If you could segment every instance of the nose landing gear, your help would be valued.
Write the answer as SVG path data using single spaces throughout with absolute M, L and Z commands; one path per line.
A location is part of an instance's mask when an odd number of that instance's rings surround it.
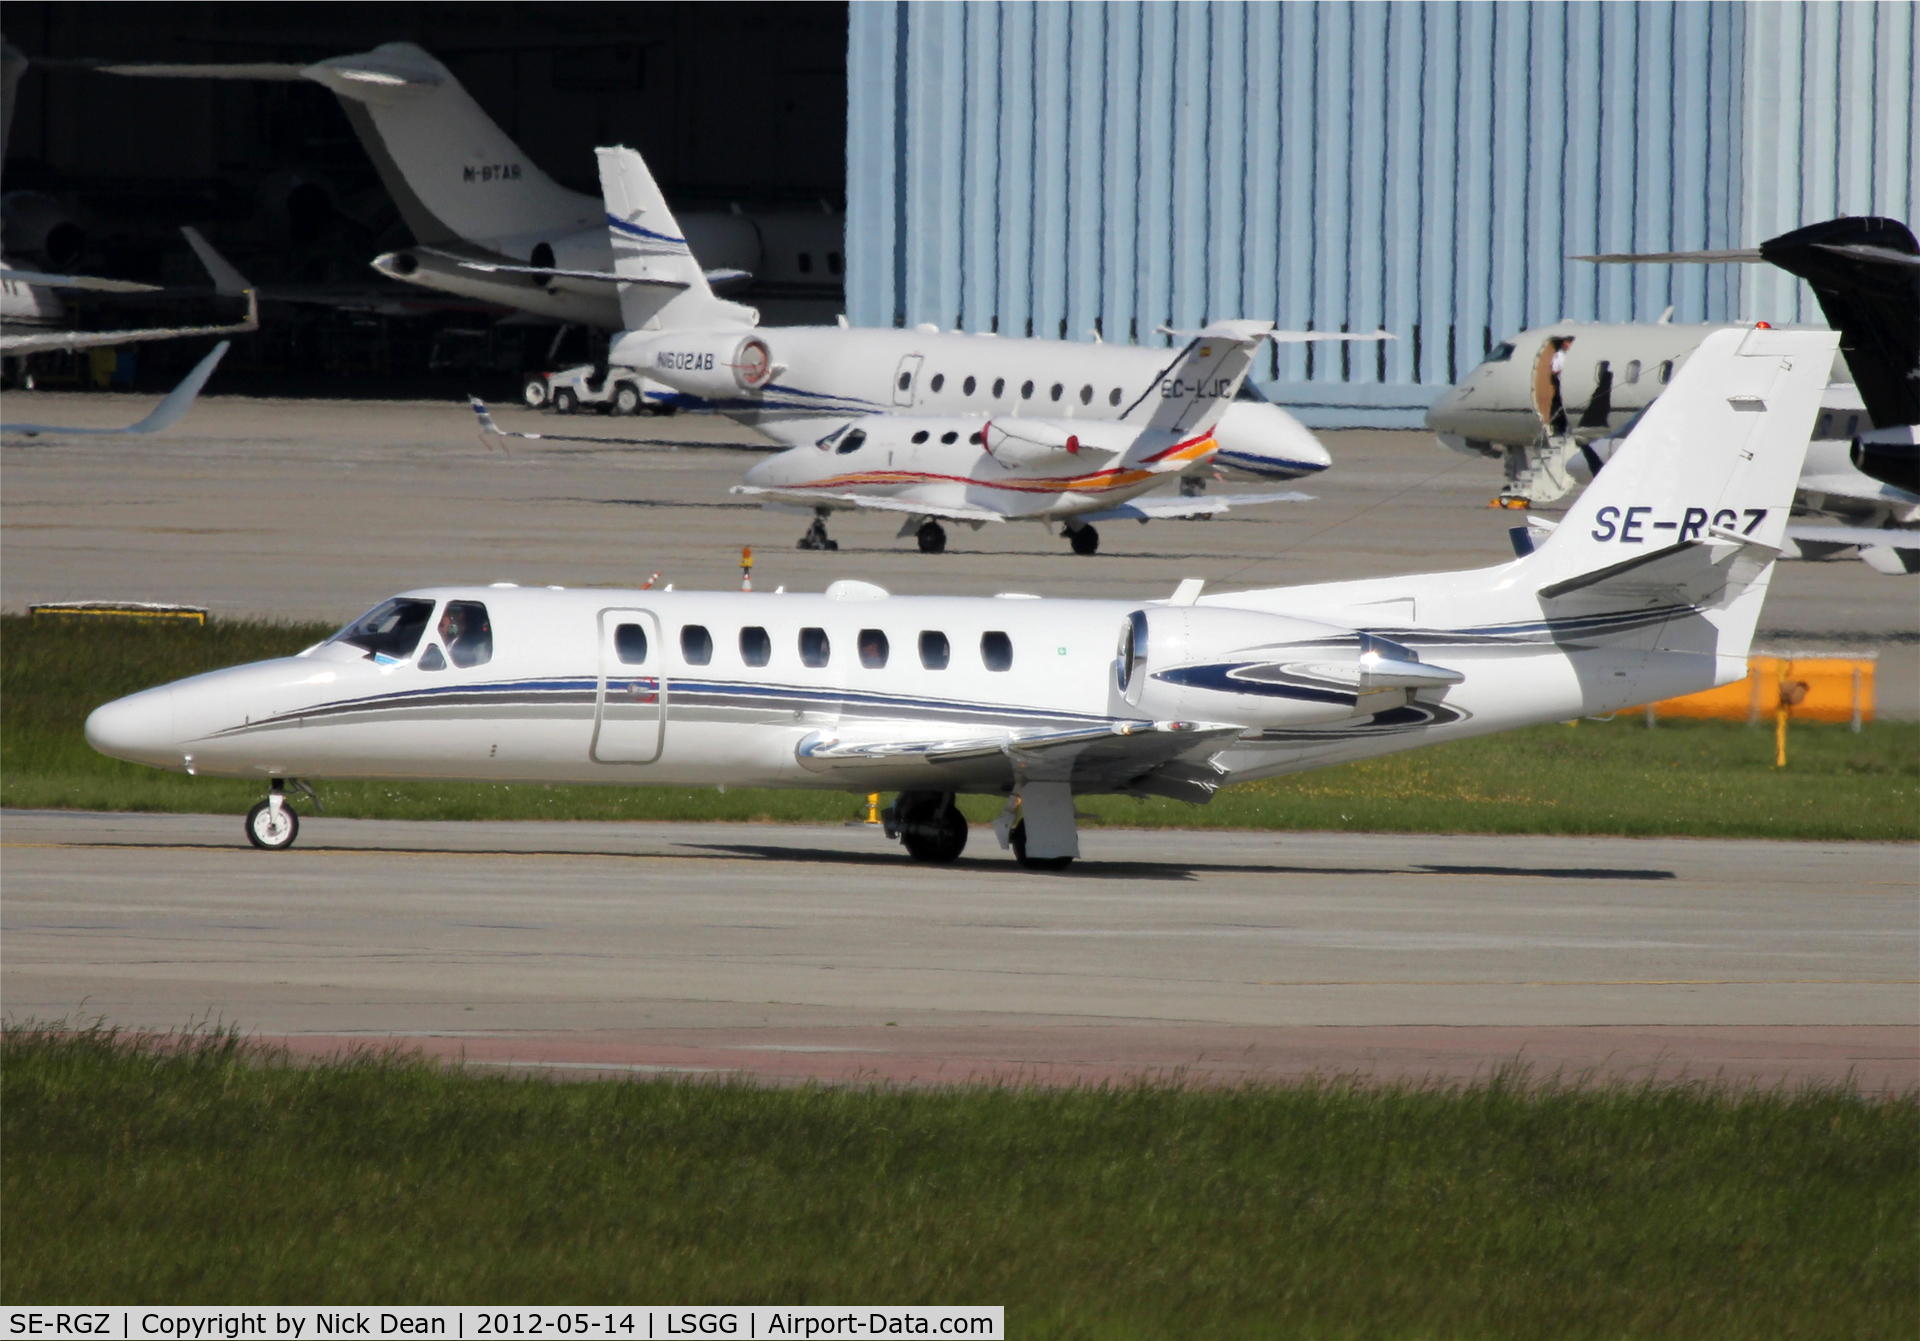
M 284 782 L 276 778 L 271 784 L 269 798 L 258 803 L 249 811 L 244 824 L 245 833 L 251 845 L 261 850 L 280 851 L 291 847 L 297 838 L 299 827 L 298 816 L 287 802 Z
M 837 551 L 840 546 L 828 536 L 826 525 L 826 509 L 816 510 L 815 518 L 807 531 L 797 543 L 796 548 L 804 550 Z
M 1072 550 L 1076 555 L 1090 556 L 1097 552 L 1099 544 L 1099 533 L 1092 525 L 1081 523 L 1077 525 L 1068 522 L 1068 535 Z

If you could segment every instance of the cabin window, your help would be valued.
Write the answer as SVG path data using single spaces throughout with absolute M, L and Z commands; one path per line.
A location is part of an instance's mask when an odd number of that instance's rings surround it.
M 1093 389 L 1090 384 L 1085 386 L 1081 389 L 1080 396 L 1080 400 L 1083 405 L 1090 405 L 1093 395 Z
M 1050 399 L 1056 402 L 1060 400 L 1064 392 L 1064 385 L 1060 383 L 1054 383 L 1050 390 Z
M 1023 383 L 1020 394 L 1022 399 L 1031 399 L 1033 395 L 1035 387 L 1033 382 L 1030 380 Z
M 824 629 L 815 627 L 800 629 L 798 641 L 800 657 L 803 665 L 812 668 L 819 668 L 827 665 L 830 658 L 830 641 Z
M 712 640 L 708 630 L 703 625 L 685 625 L 681 631 L 681 647 L 685 664 L 696 666 L 704 666 L 710 663 L 712 654 Z
M 439 671 L 445 669 L 447 663 L 437 643 L 429 643 L 416 662 L 417 669 L 424 671 Z
M 743 627 L 739 636 L 740 655 L 744 665 L 751 667 L 763 667 L 769 664 L 771 653 L 771 640 L 766 628 L 755 626 Z
M 617 626 L 614 639 L 616 655 L 620 663 L 626 665 L 637 665 L 645 663 L 648 655 L 648 640 L 642 625 L 635 623 L 625 623 Z
M 931 392 L 937 393 L 941 391 L 944 385 L 944 374 L 936 373 L 932 378 L 929 385 Z
M 829 272 L 837 277 L 842 274 L 844 266 L 842 255 L 839 251 L 830 251 L 827 255 L 827 263 Z
M 972 444 L 978 446 L 984 446 L 984 431 L 977 430 L 969 435 L 968 441 Z
M 972 376 L 968 376 L 964 381 L 962 385 L 962 391 L 964 396 L 971 396 L 975 392 L 977 384 L 976 379 Z
M 859 657 L 862 666 L 869 669 L 880 669 L 886 666 L 889 654 L 889 642 L 882 629 L 860 629 L 857 641 Z
M 911 442 L 915 444 L 922 444 L 929 440 L 929 434 L 927 430 L 919 430 L 914 433 L 911 438 Z
M 1014 658 L 1010 637 L 1004 632 L 990 631 L 983 634 L 981 640 L 981 654 L 983 663 L 988 671 L 1002 672 L 1010 670 Z
M 426 599 L 397 597 L 384 602 L 345 627 L 330 640 L 358 647 L 377 660 L 402 661 L 412 656 L 426 628 L 434 607 L 434 602 Z
M 993 384 L 992 390 L 992 394 L 996 399 L 1001 397 L 1004 393 L 1006 384 L 1004 378 L 996 378 Z
M 956 442 L 958 437 L 957 431 L 950 430 L 941 434 L 941 443 L 950 445 Z
M 837 454 L 850 454 L 859 450 L 864 444 L 866 440 L 865 432 L 856 429 L 844 435 L 836 445 L 835 450 Z
M 1858 415 L 1854 415 L 1849 418 L 1846 436 L 1850 438 L 1856 436 L 1858 432 L 1860 419 Z
M 1120 388 L 1116 387 L 1110 390 L 1108 398 L 1110 406 L 1117 407 L 1120 403 L 1122 396 L 1122 392 Z
M 922 631 L 919 636 L 918 644 L 920 661 L 923 667 L 930 670 L 943 670 L 948 667 L 950 659 L 950 644 L 945 634 L 937 631 Z
M 1826 438 L 1830 427 L 1832 417 L 1830 413 L 1823 413 L 1819 419 L 1815 437 Z
M 797 255 L 797 267 L 800 273 L 805 274 L 811 273 L 813 264 L 811 254 L 802 252 Z
M 1674 361 L 1668 360 L 1661 363 L 1658 370 L 1658 380 L 1663 386 L 1670 381 L 1674 368 Z
M 898 378 L 897 383 L 898 390 L 904 392 L 910 390 L 912 382 L 912 372 L 901 372 Z
M 470 668 L 490 662 L 493 647 L 493 637 L 486 607 L 477 601 L 450 601 L 447 606 L 438 625 L 438 632 L 455 667 Z
M 1641 362 L 1637 359 L 1626 363 L 1624 371 L 1624 380 L 1626 384 L 1632 385 L 1638 382 L 1641 372 Z

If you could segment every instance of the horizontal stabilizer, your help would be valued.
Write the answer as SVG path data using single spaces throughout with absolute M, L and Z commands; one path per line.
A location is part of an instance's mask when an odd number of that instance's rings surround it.
M 1126 503 L 1094 513 L 1080 514 L 1078 520 L 1089 522 L 1128 520 L 1176 519 L 1218 515 L 1234 509 L 1271 503 L 1312 501 L 1312 495 L 1296 491 L 1279 492 L 1137 498 Z
M 1705 540 L 1687 540 L 1546 585 L 1538 592 L 1542 598 L 1553 599 L 1578 593 L 1613 598 L 1704 601 L 1723 591 L 1729 596 L 1738 594 L 1779 555 L 1780 550 L 1716 528 L 1708 531 Z
M 1568 256 L 1569 260 L 1609 264 L 1662 263 L 1760 263 L 1765 259 L 1758 248 L 1738 248 L 1734 249 L 1715 249 L 1677 252 L 1615 253 Z
M 563 269 L 550 267 L 540 267 L 462 259 L 458 262 L 462 268 L 487 273 L 501 273 L 520 274 L 545 278 L 566 278 L 591 282 L 647 284 L 677 289 L 689 288 L 689 281 L 681 279 L 623 275 L 611 272 Z

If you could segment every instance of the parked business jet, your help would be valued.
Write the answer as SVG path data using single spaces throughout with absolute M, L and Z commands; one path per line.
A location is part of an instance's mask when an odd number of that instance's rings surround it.
M 334 92 L 418 245 L 375 258 L 373 268 L 393 279 L 570 323 L 617 331 L 622 325 L 618 301 L 605 284 L 568 279 L 565 270 L 605 271 L 612 262 L 600 200 L 559 185 L 521 150 L 438 59 L 412 43 L 392 42 L 363 53 L 335 57 L 309 65 L 136 63 L 99 66 L 103 73 L 142 77 L 312 81 Z M 824 208 L 814 211 L 689 213 L 682 233 L 714 284 L 735 287 L 751 282 L 771 297 L 838 303 L 842 289 L 844 216 Z M 543 275 L 503 268 L 483 271 L 461 266 L 462 259 L 546 269 Z
M 1098 549 L 1097 521 L 1221 513 L 1237 505 L 1306 500 L 1304 493 L 1140 498 L 1165 479 L 1204 465 L 1218 450 L 1212 431 L 1239 391 L 1258 349 L 1272 333 L 1271 322 L 1216 322 L 1194 336 L 1157 379 L 1117 420 L 1012 415 L 1000 418 L 881 413 L 851 418 L 813 444 L 790 449 L 751 468 L 735 493 L 819 511 L 872 510 L 906 515 L 900 535 L 915 533 L 922 552 L 937 553 L 945 548 L 944 520 L 980 525 L 1014 519 L 1065 524 L 1074 552 L 1089 555 Z M 834 548 L 818 515 L 804 546 Z
M 0 421 L 0 433 L 32 437 L 47 434 L 66 436 L 120 435 L 125 434 L 143 435 L 161 432 L 173 425 L 187 412 L 230 347 L 230 342 L 222 339 L 151 412 L 131 425 L 119 428 L 81 427 Z
M 1170 356 L 1168 349 L 941 332 L 936 328 L 758 327 L 753 311 L 713 295 L 644 161 L 630 148 L 597 150 L 615 262 L 609 273 L 577 272 L 573 277 L 617 286 L 626 328 L 610 345 L 609 359 L 791 447 L 811 447 L 841 427 L 877 414 L 946 418 L 1003 424 L 1030 417 L 1079 423 L 1116 422 L 1162 381 Z M 1223 466 L 1272 479 L 1293 478 L 1325 469 L 1331 460 L 1316 438 L 1283 410 L 1247 393 L 1244 382 L 1212 432 Z M 1382 339 L 1385 333 L 1269 332 L 1267 338 L 1283 341 Z M 1190 497 L 1155 516 L 1200 516 L 1220 510 L 1202 497 Z M 821 503 L 806 544 L 824 547 L 827 504 Z M 1196 457 L 1195 470 L 1209 473 L 1212 463 Z
M 66 290 L 130 295 L 166 293 L 162 286 L 101 277 L 54 274 L 24 268 L 7 259 L 0 262 L 0 355 L 15 356 L 52 350 L 74 350 L 198 336 L 244 333 L 258 330 L 258 297 L 245 279 L 192 228 L 184 228 L 182 232 L 214 281 L 214 292 L 223 297 L 243 297 L 248 305 L 243 319 L 224 325 L 93 330 L 74 329 L 61 324 L 68 317 L 57 291 Z
M 1606 469 L 1537 549 L 1493 568 L 1204 596 L 1192 580 L 1167 599 L 1138 601 L 893 596 L 864 582 L 838 581 L 821 595 L 522 588 L 508 584 L 416 590 L 393 597 L 301 655 L 212 672 L 107 703 L 87 719 L 87 739 L 106 755 L 189 774 L 260 779 L 269 793 L 244 822 L 248 841 L 268 850 L 292 845 L 299 827 L 285 791 L 295 780 L 356 777 L 794 787 L 897 794 L 887 825 L 917 860 L 953 861 L 969 838 L 954 796 L 978 792 L 1007 798 L 995 830 L 1024 865 L 1059 869 L 1079 854 L 1073 797 L 1109 792 L 1206 802 L 1222 786 L 1449 740 L 1607 711 L 1731 682 L 1747 673 L 1747 658 L 1837 337 L 1833 333 L 1746 330 L 1710 334 Z
M 1812 282 L 1830 325 L 1844 334 L 1804 468 L 1798 501 L 1809 511 L 1830 513 L 1875 528 L 1920 523 L 1920 481 L 1913 478 L 1910 425 L 1920 411 L 1920 248 L 1905 225 L 1883 218 L 1842 218 L 1796 230 L 1749 249 L 1575 257 L 1603 263 L 1769 262 Z M 1507 481 L 1501 498 L 1517 505 L 1555 503 L 1589 481 L 1617 438 L 1661 392 L 1705 336 L 1728 325 L 1652 324 L 1561 323 L 1522 332 L 1495 348 L 1490 357 L 1431 407 L 1426 424 L 1454 450 L 1504 458 Z M 1552 365 L 1557 352 L 1563 365 L 1556 386 Z M 1555 390 L 1565 431 L 1556 431 Z M 1873 461 L 1884 462 L 1878 474 L 1859 466 Z

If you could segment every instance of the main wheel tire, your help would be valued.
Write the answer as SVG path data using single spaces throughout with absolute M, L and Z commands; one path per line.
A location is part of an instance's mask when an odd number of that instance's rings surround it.
M 919 550 L 924 553 L 935 554 L 943 552 L 946 546 L 947 537 L 944 528 L 937 522 L 930 520 L 923 523 L 916 533 L 916 537 Z
M 631 383 L 622 382 L 617 384 L 611 402 L 611 413 L 617 416 L 630 416 L 639 412 L 643 400 L 638 387 Z
M 252 846 L 262 850 L 281 851 L 291 847 L 297 839 L 299 828 L 298 814 L 283 801 L 277 821 L 271 801 L 263 799 L 249 811 L 244 826 L 246 835 Z
M 1026 850 L 1026 838 L 1025 823 L 1023 819 L 1019 824 L 1015 825 L 1010 834 L 1010 840 L 1016 861 L 1022 867 L 1033 870 L 1055 872 L 1065 870 L 1074 859 L 1071 855 L 1047 858 L 1029 857 Z
M 940 864 L 956 861 L 964 850 L 969 836 L 966 820 L 957 807 L 951 807 L 939 816 L 936 823 L 925 828 L 913 827 L 902 833 L 902 843 L 909 855 L 917 861 Z
M 1089 556 L 1097 552 L 1099 544 L 1099 534 L 1092 525 L 1083 525 L 1069 532 L 1070 544 L 1073 552 L 1078 555 Z
M 528 407 L 534 409 L 543 408 L 548 402 L 548 385 L 544 376 L 534 375 L 525 379 L 522 392 L 523 400 Z
M 579 409 L 579 400 L 575 391 L 568 387 L 562 387 L 554 390 L 552 395 L 553 407 L 556 413 L 566 415 L 574 414 Z

